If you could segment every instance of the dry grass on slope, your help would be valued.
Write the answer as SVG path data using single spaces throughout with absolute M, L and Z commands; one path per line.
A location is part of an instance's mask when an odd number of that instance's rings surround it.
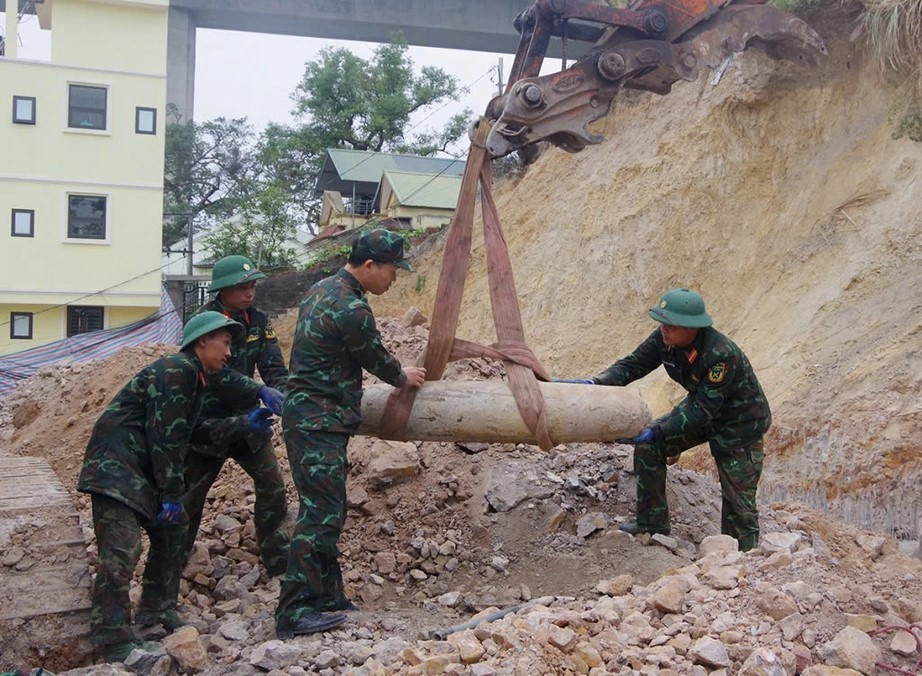
M 917 80 L 917 84 L 922 88 L 922 0 L 863 0 L 867 11 L 863 18 L 863 26 L 868 42 L 882 65 L 895 70 L 910 73 Z

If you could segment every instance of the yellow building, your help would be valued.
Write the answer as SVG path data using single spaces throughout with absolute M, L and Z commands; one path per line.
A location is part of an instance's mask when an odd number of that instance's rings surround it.
M 156 312 L 160 304 L 160 271 L 168 0 L 46 0 L 35 6 L 42 29 L 51 31 L 52 48 L 50 61 L 17 58 L 16 13 L 6 12 L 4 55 L 0 57 L 0 116 L 0 167 L 0 216 L 10 225 L 0 231 L 0 354 L 19 352 L 78 333 L 123 326 Z M 7 9 L 15 8 L 15 1 L 7 0 Z

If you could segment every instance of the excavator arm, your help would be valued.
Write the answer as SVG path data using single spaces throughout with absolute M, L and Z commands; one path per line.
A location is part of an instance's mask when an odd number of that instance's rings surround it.
M 772 58 L 794 60 L 815 64 L 826 51 L 823 39 L 800 18 L 770 6 L 730 0 L 641 0 L 629 9 L 613 8 L 587 0 L 539 0 L 517 17 L 514 23 L 521 39 L 505 92 L 491 101 L 485 114 L 493 125 L 486 144 L 491 157 L 500 157 L 540 141 L 546 141 L 573 153 L 604 139 L 588 131 L 588 124 L 608 114 L 616 95 L 625 88 L 647 90 L 664 96 L 678 80 L 694 81 L 702 67 L 717 67 L 731 55 L 751 47 L 761 48 Z M 570 67 L 550 75 L 539 75 L 551 37 L 593 43 L 589 50 Z

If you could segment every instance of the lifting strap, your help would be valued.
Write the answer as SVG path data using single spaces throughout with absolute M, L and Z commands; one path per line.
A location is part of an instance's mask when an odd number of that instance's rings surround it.
M 447 237 L 430 326 L 429 338 L 420 361 L 426 369 L 426 380 L 441 380 L 448 362 L 464 358 L 485 357 L 502 361 L 520 414 L 541 448 L 547 451 L 554 446 L 547 428 L 544 400 L 536 377 L 549 382 L 550 376 L 526 344 L 508 250 L 491 190 L 492 184 L 491 163 L 484 147 L 491 124 L 482 117 L 475 125 L 454 218 Z M 455 338 L 465 282 L 471 259 L 472 234 L 478 184 L 480 185 L 488 279 L 493 317 L 498 341 L 487 346 Z M 405 432 L 417 391 L 406 387 L 394 390 L 390 395 L 382 420 L 380 436 L 386 439 L 405 439 Z

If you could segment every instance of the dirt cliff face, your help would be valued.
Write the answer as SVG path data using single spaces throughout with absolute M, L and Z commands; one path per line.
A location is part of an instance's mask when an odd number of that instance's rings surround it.
M 730 335 L 752 359 L 775 412 L 762 496 L 800 497 L 823 507 L 828 500 L 864 524 L 916 531 L 918 527 L 922 372 L 922 296 L 918 291 L 922 268 L 922 145 L 891 136 L 906 107 L 911 84 L 879 70 L 850 38 L 851 16 L 812 21 L 829 42 L 830 55 L 816 68 L 776 62 L 754 50 L 736 56 L 717 83 L 712 74 L 676 87 L 668 97 L 628 92 L 598 129 L 608 140 L 575 155 L 550 148 L 522 178 L 498 184 L 496 197 L 513 263 L 527 337 L 536 354 L 556 375 L 583 376 L 597 372 L 634 347 L 654 328 L 645 311 L 668 288 L 687 285 L 702 292 L 718 329 Z M 414 304 L 430 315 L 442 253 L 437 247 L 416 261 L 418 273 L 373 302 L 378 312 L 393 316 Z M 495 339 L 489 305 L 482 240 L 475 234 L 474 262 L 469 273 L 458 336 L 488 342 Z M 637 385 L 656 412 L 665 411 L 685 394 L 661 372 Z M 710 460 L 701 453 L 690 462 L 706 468 Z M 863 502 L 885 500 L 886 510 Z

